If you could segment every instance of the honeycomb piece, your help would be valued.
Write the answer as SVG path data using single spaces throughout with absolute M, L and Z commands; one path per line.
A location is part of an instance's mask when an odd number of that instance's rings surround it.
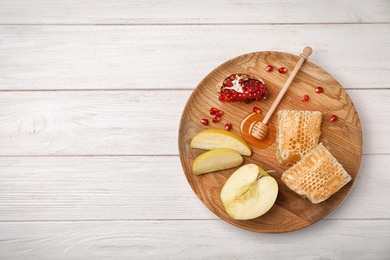
M 302 156 L 303 156 L 317 145 L 320 137 L 321 131 L 320 127 L 322 122 L 322 113 L 318 111 L 287 110 L 280 110 L 278 113 L 278 121 L 276 141 L 277 141 L 276 157 L 279 164 L 284 165 L 291 165 L 300 160 Z
M 335 193 L 351 180 L 351 176 L 345 171 L 343 167 L 324 146 L 320 143 L 308 153 L 297 163 L 283 173 L 281 178 L 284 183 L 292 190 L 303 197 L 308 199 L 313 203 L 319 203 L 325 200 Z

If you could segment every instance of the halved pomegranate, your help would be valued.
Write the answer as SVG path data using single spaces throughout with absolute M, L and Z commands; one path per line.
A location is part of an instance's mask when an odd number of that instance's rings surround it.
M 242 102 L 249 103 L 253 101 L 258 101 L 262 100 L 266 98 L 267 91 L 267 87 L 262 79 L 256 76 L 249 75 L 236 73 L 225 78 L 222 82 L 217 85 L 217 93 L 219 93 L 219 100 L 222 102 Z

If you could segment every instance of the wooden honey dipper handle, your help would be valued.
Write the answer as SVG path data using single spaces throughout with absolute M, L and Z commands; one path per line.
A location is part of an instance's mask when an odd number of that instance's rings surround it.
M 253 127 L 251 134 L 258 139 L 262 139 L 267 135 L 268 131 L 268 126 L 266 125 L 285 93 L 301 67 L 305 60 L 309 59 L 308 58 L 312 53 L 312 48 L 308 46 L 307 46 L 302 50 L 304 51 L 300 54 L 300 58 L 297 63 L 293 70 L 289 76 L 275 100 L 267 113 L 262 122 L 257 122 Z
M 300 58 L 295 67 L 289 76 L 282 88 L 265 117 L 262 122 L 263 124 L 267 124 L 269 120 L 276 108 L 280 102 L 285 93 L 301 67 L 305 60 L 309 59 L 308 58 L 312 53 L 312 48 L 308 47 L 303 48 L 303 52 L 304 53 L 300 54 Z

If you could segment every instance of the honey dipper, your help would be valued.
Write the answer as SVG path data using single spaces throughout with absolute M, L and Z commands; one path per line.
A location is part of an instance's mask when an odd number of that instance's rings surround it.
M 302 50 L 304 51 L 300 54 L 300 58 L 297 63 L 295 67 L 289 76 L 278 95 L 273 103 L 271 107 L 262 121 L 259 121 L 254 124 L 251 131 L 251 135 L 256 138 L 260 140 L 264 139 L 267 136 L 268 132 L 268 126 L 267 124 L 270 118 L 281 100 L 284 94 L 287 90 L 294 78 L 304 62 L 312 53 L 312 48 L 308 46 L 307 46 Z

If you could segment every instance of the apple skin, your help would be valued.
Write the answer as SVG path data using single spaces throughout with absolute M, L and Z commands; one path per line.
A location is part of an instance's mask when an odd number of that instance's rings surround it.
M 275 203 L 278 193 L 278 185 L 275 179 L 260 167 L 254 164 L 246 164 L 235 171 L 229 178 L 224 185 L 221 191 L 221 199 L 228 215 L 234 219 L 241 220 L 247 220 L 256 218 L 261 216 L 270 210 Z
M 251 148 L 245 140 L 240 136 L 236 134 L 226 130 L 218 129 L 208 129 L 197 133 L 192 139 L 190 144 L 191 148 L 195 148 L 208 150 L 212 150 L 221 148 L 225 148 L 235 150 L 241 154 L 241 155 L 250 156 L 252 152 Z
M 221 148 L 209 151 L 208 151 L 200 155 L 194 160 L 193 165 L 193 172 L 195 175 L 199 175 L 216 171 L 228 169 L 239 166 L 243 163 L 243 158 L 240 153 L 231 149 Z

